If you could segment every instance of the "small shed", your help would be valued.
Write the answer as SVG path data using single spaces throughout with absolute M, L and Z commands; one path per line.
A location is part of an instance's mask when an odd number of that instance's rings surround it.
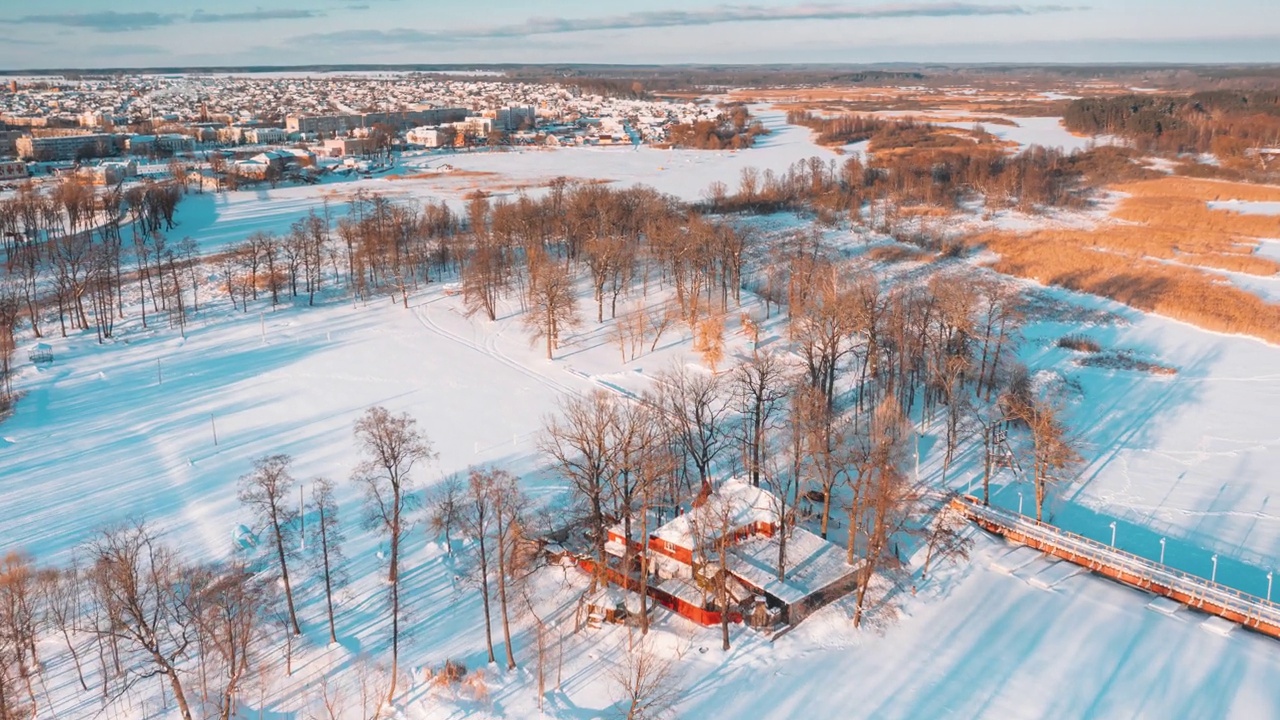
M 598 622 L 621 623 L 625 622 L 629 614 L 626 598 L 622 593 L 610 586 L 605 586 L 586 598 L 585 603 L 589 619 Z

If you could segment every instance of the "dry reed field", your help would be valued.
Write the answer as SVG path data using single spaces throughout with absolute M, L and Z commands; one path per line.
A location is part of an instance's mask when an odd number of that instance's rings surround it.
M 862 86 L 840 86 L 740 89 L 728 93 L 732 101 L 768 103 L 783 111 L 806 110 L 834 113 L 892 111 L 920 111 L 923 115 L 931 111 L 962 112 L 972 116 L 972 121 L 981 122 L 993 113 L 1021 116 L 1058 115 L 1066 101 L 1041 95 L 1041 91 L 1050 90 L 1063 94 L 1116 95 L 1128 91 L 1122 84 L 1092 82 L 1086 83 L 1057 82 L 1044 88 L 1032 81 L 1018 83 L 1009 81 L 952 86 L 922 86 L 903 79 L 899 84 L 870 84 Z M 971 121 L 965 117 L 947 116 L 944 121 Z
M 993 265 L 998 271 L 1048 284 L 1104 296 L 1136 308 L 1188 322 L 1210 330 L 1246 334 L 1280 344 L 1280 307 L 1236 286 L 1213 269 L 1268 276 L 1280 273 L 1280 263 L 1256 254 L 1262 238 L 1280 238 L 1280 216 L 1246 214 L 1211 208 L 1205 203 L 1218 200 L 1280 201 L 1280 187 L 1170 177 L 1116 186 L 1112 188 L 1126 194 L 1107 221 L 1090 230 L 1053 229 L 1028 233 L 988 232 L 971 241 L 989 248 L 1001 257 Z

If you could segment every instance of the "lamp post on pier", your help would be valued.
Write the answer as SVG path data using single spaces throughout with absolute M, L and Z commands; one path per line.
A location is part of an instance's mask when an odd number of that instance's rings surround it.
M 1271 602 L 1272 587 L 1273 573 L 1269 571 L 1267 574 L 1268 587 L 1267 588 L 1267 601 Z
M 1160 540 L 1161 551 L 1160 552 L 1160 564 L 1163 565 L 1164 563 L 1165 553 L 1166 539 L 1162 537 Z
M 1115 546 L 1117 526 L 1115 521 L 1111 521 L 1109 525 L 1111 530 L 1111 540 L 1110 544 L 1113 549 Z
M 1212 561 L 1212 567 L 1211 582 L 1216 582 L 1216 573 L 1218 562 L 1218 555 L 1214 554 L 1211 559 Z
M 1019 515 L 1023 515 L 1023 494 L 1020 490 L 1018 493 L 1019 499 L 1019 506 L 1018 511 Z

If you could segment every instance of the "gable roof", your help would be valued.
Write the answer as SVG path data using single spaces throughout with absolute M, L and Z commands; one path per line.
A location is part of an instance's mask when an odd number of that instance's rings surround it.
M 663 525 L 654 532 L 654 537 L 687 548 L 694 548 L 694 539 L 699 530 L 704 534 L 715 534 L 723 521 L 721 513 L 727 511 L 730 528 L 734 530 L 758 523 L 776 523 L 776 500 L 772 494 L 739 478 L 731 478 L 709 492 L 700 494 L 693 509 Z

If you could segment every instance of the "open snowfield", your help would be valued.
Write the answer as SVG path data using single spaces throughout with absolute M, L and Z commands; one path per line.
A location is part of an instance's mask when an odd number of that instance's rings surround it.
M 1210 209 L 1224 210 L 1246 214 L 1271 215 L 1280 215 L 1280 202 L 1222 201 L 1208 202 Z
M 520 475 L 535 498 L 553 504 L 564 495 L 560 483 L 542 472 L 535 433 L 562 394 L 598 389 L 642 390 L 654 372 L 677 361 L 694 362 L 685 337 L 671 331 L 655 352 L 623 364 L 606 325 L 586 324 L 550 362 L 529 341 L 512 306 L 496 323 L 461 315 L 461 301 L 436 285 L 409 297 L 409 310 L 385 298 L 367 304 L 341 300 L 278 309 L 260 299 L 249 313 L 232 312 L 213 284 L 184 339 L 167 326 L 144 330 L 131 320 L 112 344 L 98 347 L 91 334 L 51 340 L 56 361 L 44 370 L 25 365 L 16 384 L 25 396 L 0 428 L 0 549 L 28 548 L 40 561 L 64 561 L 100 527 L 143 516 L 191 554 L 215 559 L 234 552 L 247 519 L 235 499 L 236 480 L 264 453 L 291 453 L 297 478 L 333 477 L 345 519 L 356 520 L 361 494 L 347 479 L 357 460 L 351 426 L 373 404 L 416 416 L 440 458 L 416 474 L 422 486 L 481 463 L 498 463 Z M 735 629 L 733 651 L 719 651 L 718 629 L 702 629 L 660 612 L 654 642 L 677 663 L 678 717 L 828 718 L 1280 717 L 1280 644 L 1240 630 L 1223 637 L 1200 626 L 1205 617 L 1183 608 L 1169 615 L 1147 608 L 1150 597 L 1088 575 L 1072 575 L 1039 558 L 1002 573 L 1004 543 L 979 535 L 970 563 L 932 575 L 902 606 L 899 621 L 856 631 L 838 603 L 771 643 L 751 630 Z M 1247 338 L 1215 334 L 1088 297 L 1046 289 L 1062 306 L 1110 311 L 1120 322 L 1101 323 L 1069 316 L 1042 319 L 1029 327 L 1023 357 L 1034 370 L 1055 370 L 1079 383 L 1068 412 L 1088 462 L 1078 482 L 1057 490 L 1047 507 L 1055 524 L 1105 542 L 1116 520 L 1118 547 L 1154 558 L 1164 536 L 1169 565 L 1208 576 L 1211 554 L 1220 554 L 1217 580 L 1261 596 L 1272 559 L 1280 557 L 1280 509 L 1271 498 L 1280 456 L 1280 348 Z M 454 167 L 532 184 L 558 175 L 647 184 L 692 201 L 715 179 L 733 185 L 744 166 L 781 170 L 797 159 L 828 154 L 776 114 L 763 113 L 773 133 L 752 151 L 715 153 L 622 148 L 545 150 L 448 156 Z M 312 584 L 303 587 L 300 611 L 307 635 L 290 680 L 277 674 L 262 699 L 245 696 L 245 717 L 301 718 L 320 674 L 351 680 L 359 655 L 383 648 L 377 539 L 349 529 L 353 581 L 339 618 L 340 647 L 324 648 L 323 598 Z M 404 570 L 411 631 L 404 666 L 437 666 L 449 657 L 484 666 L 479 593 L 457 579 L 456 561 L 419 528 L 410 541 Z M 177 236 L 190 235 L 209 251 L 239 240 L 254 230 L 282 231 L 313 208 L 360 187 L 460 202 L 463 193 L 420 180 L 372 180 L 189 197 L 179 208 Z M 563 679 L 540 716 L 583 719 L 608 716 L 616 696 L 609 675 L 627 643 L 625 628 L 565 633 L 581 576 L 551 568 L 539 577 L 531 603 L 560 622 Z M 536 643 L 527 620 L 516 629 L 517 672 L 486 668 L 490 697 L 483 703 L 416 685 L 398 703 L 404 718 L 539 717 L 533 664 Z M 1067 332 L 1085 332 L 1104 346 L 1178 369 L 1175 376 L 1081 367 L 1054 342 Z M 63 665 L 52 669 L 50 692 L 59 718 L 94 717 L 101 707 Z M 940 445 L 933 427 L 921 437 L 921 474 L 940 483 Z M 1014 510 L 1032 491 L 1005 474 L 994 486 L 994 503 Z M 963 491 L 972 479 L 978 458 L 970 452 L 953 464 L 947 485 Z M 167 717 L 152 700 L 106 714 L 110 718 Z M 404 163 L 410 175 L 440 161 L 427 155 Z

